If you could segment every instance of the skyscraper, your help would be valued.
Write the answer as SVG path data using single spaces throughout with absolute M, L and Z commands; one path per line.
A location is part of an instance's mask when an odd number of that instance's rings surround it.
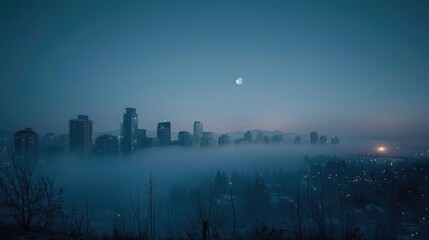
M 319 139 L 320 143 L 321 144 L 326 145 L 328 143 L 328 139 L 326 135 L 322 135 L 321 137 L 320 135 L 320 141 Z
M 200 146 L 201 141 L 203 134 L 203 125 L 202 123 L 198 121 L 194 121 L 193 128 L 194 146 L 198 147 L 199 146 Z
M 203 136 L 201 140 L 201 146 L 205 146 L 206 147 L 211 146 L 215 144 L 214 139 L 214 133 L 212 132 L 203 132 Z
M 9 160 L 11 155 L 13 152 L 13 148 L 14 146 L 13 141 L 14 137 L 13 134 L 10 133 L 5 131 L 0 131 L 0 161 L 7 160 Z
M 138 129 L 137 132 L 137 148 L 141 148 L 144 147 L 147 141 L 146 129 Z
M 331 144 L 340 144 L 340 139 L 338 137 L 335 137 L 331 138 Z
M 158 123 L 157 130 L 157 138 L 159 139 L 160 143 L 161 146 L 165 146 L 170 145 L 171 141 L 171 123 L 169 122 L 160 122 L 162 123 Z
M 49 153 L 51 147 L 59 145 L 59 137 L 57 136 L 52 132 L 48 132 L 46 135 L 41 138 L 41 147 L 42 153 Z
M 37 161 L 38 159 L 38 134 L 34 132 L 31 128 L 26 128 L 26 129 L 19 131 L 14 134 L 14 150 L 13 154 L 16 160 L 17 159 L 31 161 Z
M 136 108 L 126 108 L 126 112 L 123 114 L 122 133 L 122 152 L 127 153 L 129 153 L 135 149 L 137 142 L 138 119 L 138 116 L 136 112 Z
M 178 134 L 178 139 L 179 145 L 184 146 L 191 146 L 192 144 L 192 135 L 187 131 L 180 131 Z
M 310 133 L 310 143 L 313 144 L 317 144 L 319 141 L 319 136 L 318 132 L 314 131 Z
M 106 155 L 114 155 L 118 153 L 119 149 L 119 144 L 118 139 L 117 137 L 110 134 L 106 134 L 99 136 L 95 141 L 95 152 L 99 155 L 105 156 Z
M 41 149 L 43 154 L 48 155 L 49 155 L 66 151 L 66 145 L 60 143 L 60 137 L 56 135 L 52 132 L 50 132 L 41 138 Z
M 59 136 L 59 144 L 64 147 L 65 151 L 68 151 L 69 150 L 70 136 L 69 134 L 62 134 L 60 135 Z
M 78 119 L 73 119 L 69 121 L 70 150 L 79 152 L 88 153 L 92 152 L 92 134 L 93 128 L 92 120 L 89 120 L 88 115 L 78 115 Z

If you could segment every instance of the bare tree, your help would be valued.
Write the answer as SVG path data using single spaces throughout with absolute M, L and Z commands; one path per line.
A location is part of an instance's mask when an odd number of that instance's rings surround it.
M 325 162 L 312 163 L 309 172 L 304 176 L 306 179 L 306 196 L 308 212 L 308 216 L 311 218 L 318 228 L 318 237 L 321 239 L 356 239 L 358 230 L 356 224 L 354 206 L 353 207 L 350 195 L 352 195 L 349 186 L 344 185 L 331 177 L 330 170 L 325 163 Z
M 169 237 L 170 239 L 174 239 L 173 235 L 172 218 L 171 212 L 169 199 L 167 197 L 166 203 L 167 211 L 167 215 L 168 231 Z
M 55 187 L 54 183 L 55 181 L 55 177 L 51 178 L 43 177 L 40 179 L 45 196 L 45 204 L 46 204 L 44 220 L 43 225 L 43 229 L 45 232 L 52 228 L 55 222 L 59 216 L 62 210 L 62 197 L 63 189 Z
M 22 230 L 27 231 L 34 227 L 42 229 L 46 231 L 51 228 L 55 218 L 61 210 L 61 198 L 63 189 L 55 187 L 54 182 L 55 178 L 50 178 L 45 175 L 34 176 L 34 172 L 30 162 L 22 161 L 17 161 L 13 159 L 10 163 L 3 165 L 0 171 L 0 213 L 3 219 L 7 219 L 11 223 L 17 224 Z
M 141 208 L 140 205 L 140 195 L 138 191 L 137 194 L 137 198 L 135 204 L 130 192 L 130 199 L 132 207 L 132 209 L 134 213 L 134 220 L 137 228 L 138 240 L 143 239 L 142 226 Z
M 213 188 L 210 182 L 209 194 L 207 200 L 198 189 L 192 191 L 190 196 L 194 211 L 194 215 L 195 217 L 193 222 L 202 227 L 201 237 L 203 240 L 210 239 L 210 230 L 212 229 L 215 234 L 217 233 L 220 226 L 222 222 L 223 213 L 223 209 L 219 208 L 215 201 Z
M 326 172 L 325 168 L 319 167 L 312 169 L 306 177 L 306 192 L 307 204 L 311 218 L 316 224 L 319 230 L 318 234 L 321 239 L 327 239 L 328 237 L 326 220 L 327 202 L 326 203 L 327 179 Z
M 232 209 L 233 219 L 233 239 L 235 240 L 236 236 L 236 219 L 235 208 L 233 199 L 232 190 L 232 183 L 230 180 L 229 185 L 229 189 L 231 205 Z
M 148 220 L 147 225 L 147 232 L 149 236 L 149 239 L 153 240 L 156 239 L 156 235 L 155 216 L 156 202 L 155 200 L 157 196 L 157 185 L 156 181 L 150 173 L 149 181 L 147 185 L 146 184 L 147 189 L 146 194 L 148 202 L 148 209 L 147 216 Z
M 295 178 L 293 178 L 291 183 L 292 185 L 292 189 L 293 197 L 291 207 L 291 213 L 293 228 L 295 239 L 303 239 L 303 232 L 302 215 L 302 211 L 303 205 L 302 207 L 301 186 L 299 180 L 295 180 Z

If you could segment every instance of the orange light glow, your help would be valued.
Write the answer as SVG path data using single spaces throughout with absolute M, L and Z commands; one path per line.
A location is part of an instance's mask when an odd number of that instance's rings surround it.
M 377 148 L 377 152 L 382 153 L 386 153 L 387 152 L 387 148 L 383 146 L 380 146 Z

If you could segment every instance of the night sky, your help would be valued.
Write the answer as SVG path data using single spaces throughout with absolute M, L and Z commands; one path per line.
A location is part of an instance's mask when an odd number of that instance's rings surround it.
M 193 120 L 203 121 L 205 130 L 220 132 L 253 129 L 282 130 L 307 134 L 313 130 L 332 135 L 354 138 L 420 141 L 428 140 L 429 132 L 429 1 L 330 1 L 326 3 L 301 1 L 149 1 L 7 1 L 0 2 L 0 130 L 16 131 L 29 126 L 41 134 L 51 131 L 65 134 L 68 130 L 68 121 L 80 114 L 88 114 L 94 122 L 94 132 L 118 130 L 126 107 L 136 107 L 139 118 L 139 127 L 154 130 L 158 121 L 168 120 L 172 122 L 173 132 L 192 129 Z M 245 82 L 240 86 L 235 85 L 235 78 L 242 76 Z

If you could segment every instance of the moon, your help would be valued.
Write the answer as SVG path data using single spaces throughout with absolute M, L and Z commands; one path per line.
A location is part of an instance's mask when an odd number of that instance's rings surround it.
M 242 77 L 238 77 L 237 79 L 236 77 L 235 84 L 238 85 L 242 85 L 244 80 Z

